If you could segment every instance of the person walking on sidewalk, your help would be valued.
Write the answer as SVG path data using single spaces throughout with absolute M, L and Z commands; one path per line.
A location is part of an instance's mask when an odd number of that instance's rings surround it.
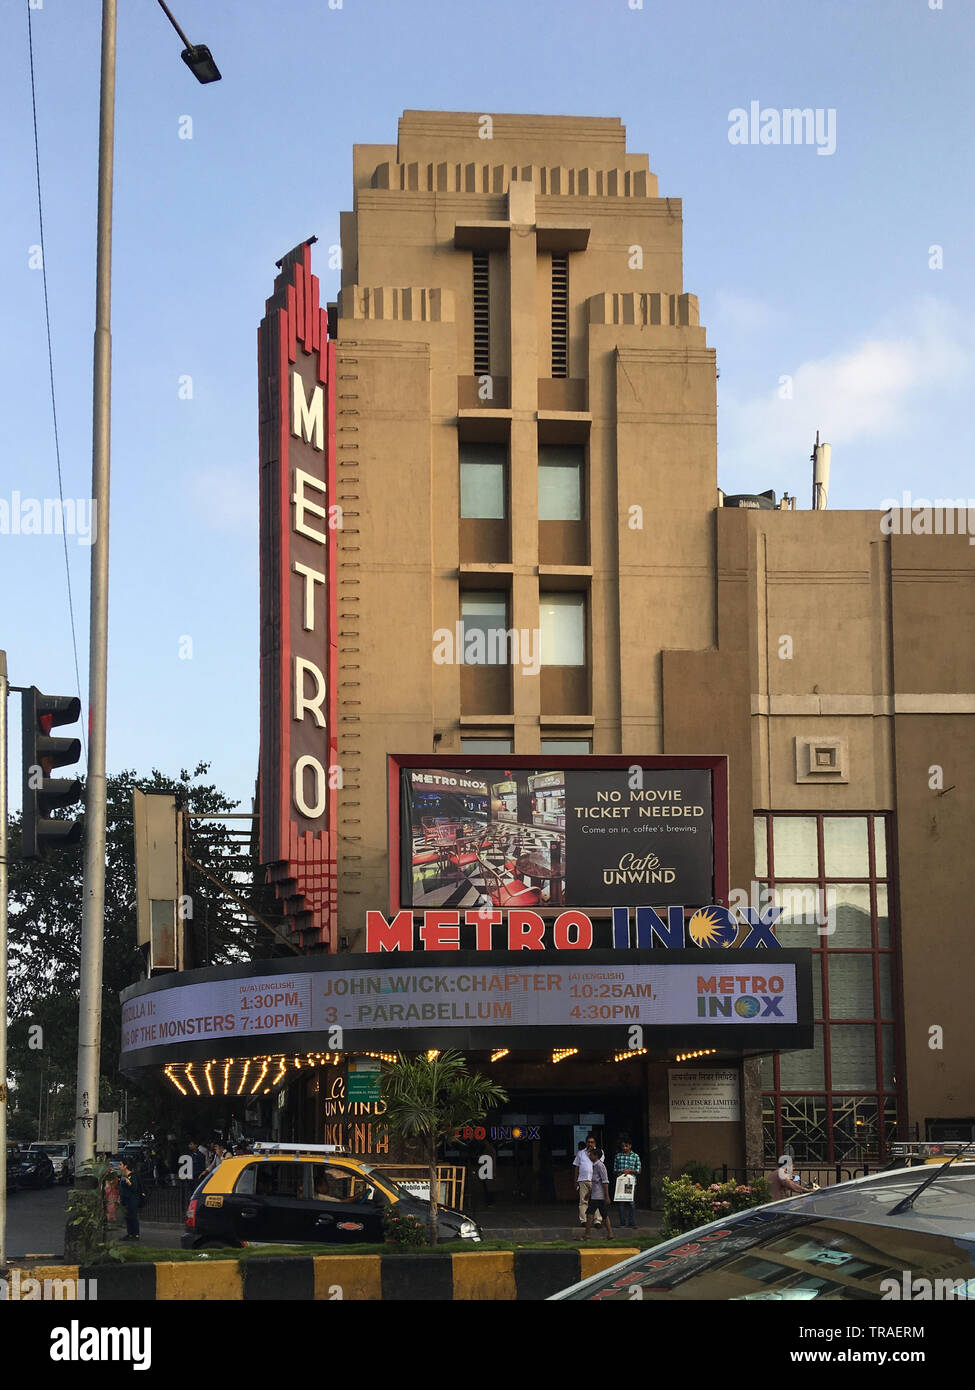
M 621 1227 L 628 1226 L 635 1229 L 635 1210 L 636 1178 L 641 1172 L 642 1165 L 639 1156 L 633 1151 L 631 1141 L 627 1138 L 622 1138 L 620 1149 L 614 1159 L 613 1168 L 615 1183 L 614 1199 L 616 1203 Z
M 590 1196 L 592 1171 L 592 1162 L 585 1142 L 580 1142 L 573 1164 L 576 1170 L 576 1184 L 579 1196 L 578 1216 L 580 1225 L 584 1225 Z
M 595 1215 L 599 1213 L 603 1219 L 602 1223 L 608 1240 L 613 1238 L 613 1231 L 611 1222 L 609 1196 L 609 1179 L 603 1159 L 602 1151 L 596 1147 L 592 1163 L 592 1174 L 590 1182 L 591 1191 L 586 1220 L 586 1228 L 582 1240 L 588 1240 Z
M 140 1240 L 139 1208 L 142 1195 L 142 1186 L 138 1175 L 124 1159 L 120 1164 L 118 1186 L 120 1199 L 125 1211 L 127 1233 L 123 1240 Z

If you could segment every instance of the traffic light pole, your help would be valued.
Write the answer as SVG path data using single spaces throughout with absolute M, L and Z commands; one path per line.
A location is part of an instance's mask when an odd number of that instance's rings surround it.
M 6 1240 L 7 1184 L 6 1174 L 8 1097 L 7 1088 L 7 914 L 8 890 L 7 775 L 7 715 L 8 683 L 6 653 L 0 650 L 0 1271 L 6 1271 Z
M 111 265 L 117 0 L 102 0 L 96 279 L 96 318 L 94 339 L 92 495 L 94 526 L 91 564 L 89 670 L 89 753 L 86 785 L 76 1121 L 76 1170 L 94 1157 L 95 1123 L 99 1100 L 106 838 L 106 735 L 111 381 Z

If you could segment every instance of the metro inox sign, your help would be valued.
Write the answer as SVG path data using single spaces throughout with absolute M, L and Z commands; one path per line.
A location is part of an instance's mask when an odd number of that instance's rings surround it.
M 459 951 L 466 948 L 460 936 L 472 937 L 470 948 L 477 951 L 550 950 L 589 950 L 596 944 L 593 919 L 579 910 L 565 910 L 548 923 L 539 913 L 529 910 L 493 910 L 485 908 L 463 912 L 455 910 L 428 910 L 421 915 L 405 909 L 390 917 L 375 909 L 366 913 L 366 952 Z M 733 947 L 778 949 L 780 945 L 773 932 L 783 909 L 771 906 L 761 910 L 749 906 L 735 909 L 709 904 L 688 917 L 683 906 L 673 905 L 664 909 L 612 907 L 610 946 L 622 950 L 684 949 L 690 947 L 709 949 Z

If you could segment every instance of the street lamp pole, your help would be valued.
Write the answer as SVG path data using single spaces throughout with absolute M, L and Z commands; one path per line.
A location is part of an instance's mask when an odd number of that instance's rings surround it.
M 96 273 L 96 311 L 93 360 L 93 442 L 92 487 L 93 541 L 91 555 L 89 660 L 89 749 L 85 803 L 85 826 L 76 1119 L 76 1168 L 94 1158 L 95 1122 L 99 1098 L 107 802 L 106 751 L 110 447 L 111 411 L 111 271 L 117 0 L 102 0 Z
M 91 554 L 89 665 L 89 750 L 85 800 L 85 825 L 76 1118 L 76 1168 L 94 1157 L 95 1123 L 99 1101 L 107 804 L 106 755 L 111 394 L 111 272 L 117 0 L 102 0 L 96 273 L 96 312 L 93 361 L 92 543 Z M 201 84 L 221 80 L 219 71 L 206 45 L 191 46 L 165 3 L 158 1 L 186 46 L 181 56 Z

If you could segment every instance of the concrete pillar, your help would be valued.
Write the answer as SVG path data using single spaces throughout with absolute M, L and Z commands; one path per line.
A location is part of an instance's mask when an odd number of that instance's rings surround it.
M 745 1165 L 747 1169 L 761 1169 L 764 1165 L 762 1110 L 761 1058 L 749 1057 L 742 1060 L 742 1114 L 744 1137 Z
M 532 631 L 538 626 L 538 584 L 535 572 L 538 562 L 537 475 L 537 403 L 538 347 L 537 343 L 535 198 L 533 182 L 515 181 L 509 185 L 510 257 L 509 265 L 510 315 L 511 438 L 510 443 L 511 496 L 520 499 L 511 517 L 512 562 L 515 570 L 512 579 L 511 626 Z M 537 751 L 537 734 L 529 747 L 525 736 L 532 737 L 540 711 L 540 675 L 526 676 L 518 665 L 512 669 L 515 752 Z
M 651 1205 L 652 1209 L 663 1209 L 662 1179 L 671 1175 L 672 1158 L 671 1153 L 671 1127 L 669 1116 L 668 1066 L 667 1062 L 648 1062 L 647 1067 L 647 1138 L 645 1151 L 650 1183 Z

